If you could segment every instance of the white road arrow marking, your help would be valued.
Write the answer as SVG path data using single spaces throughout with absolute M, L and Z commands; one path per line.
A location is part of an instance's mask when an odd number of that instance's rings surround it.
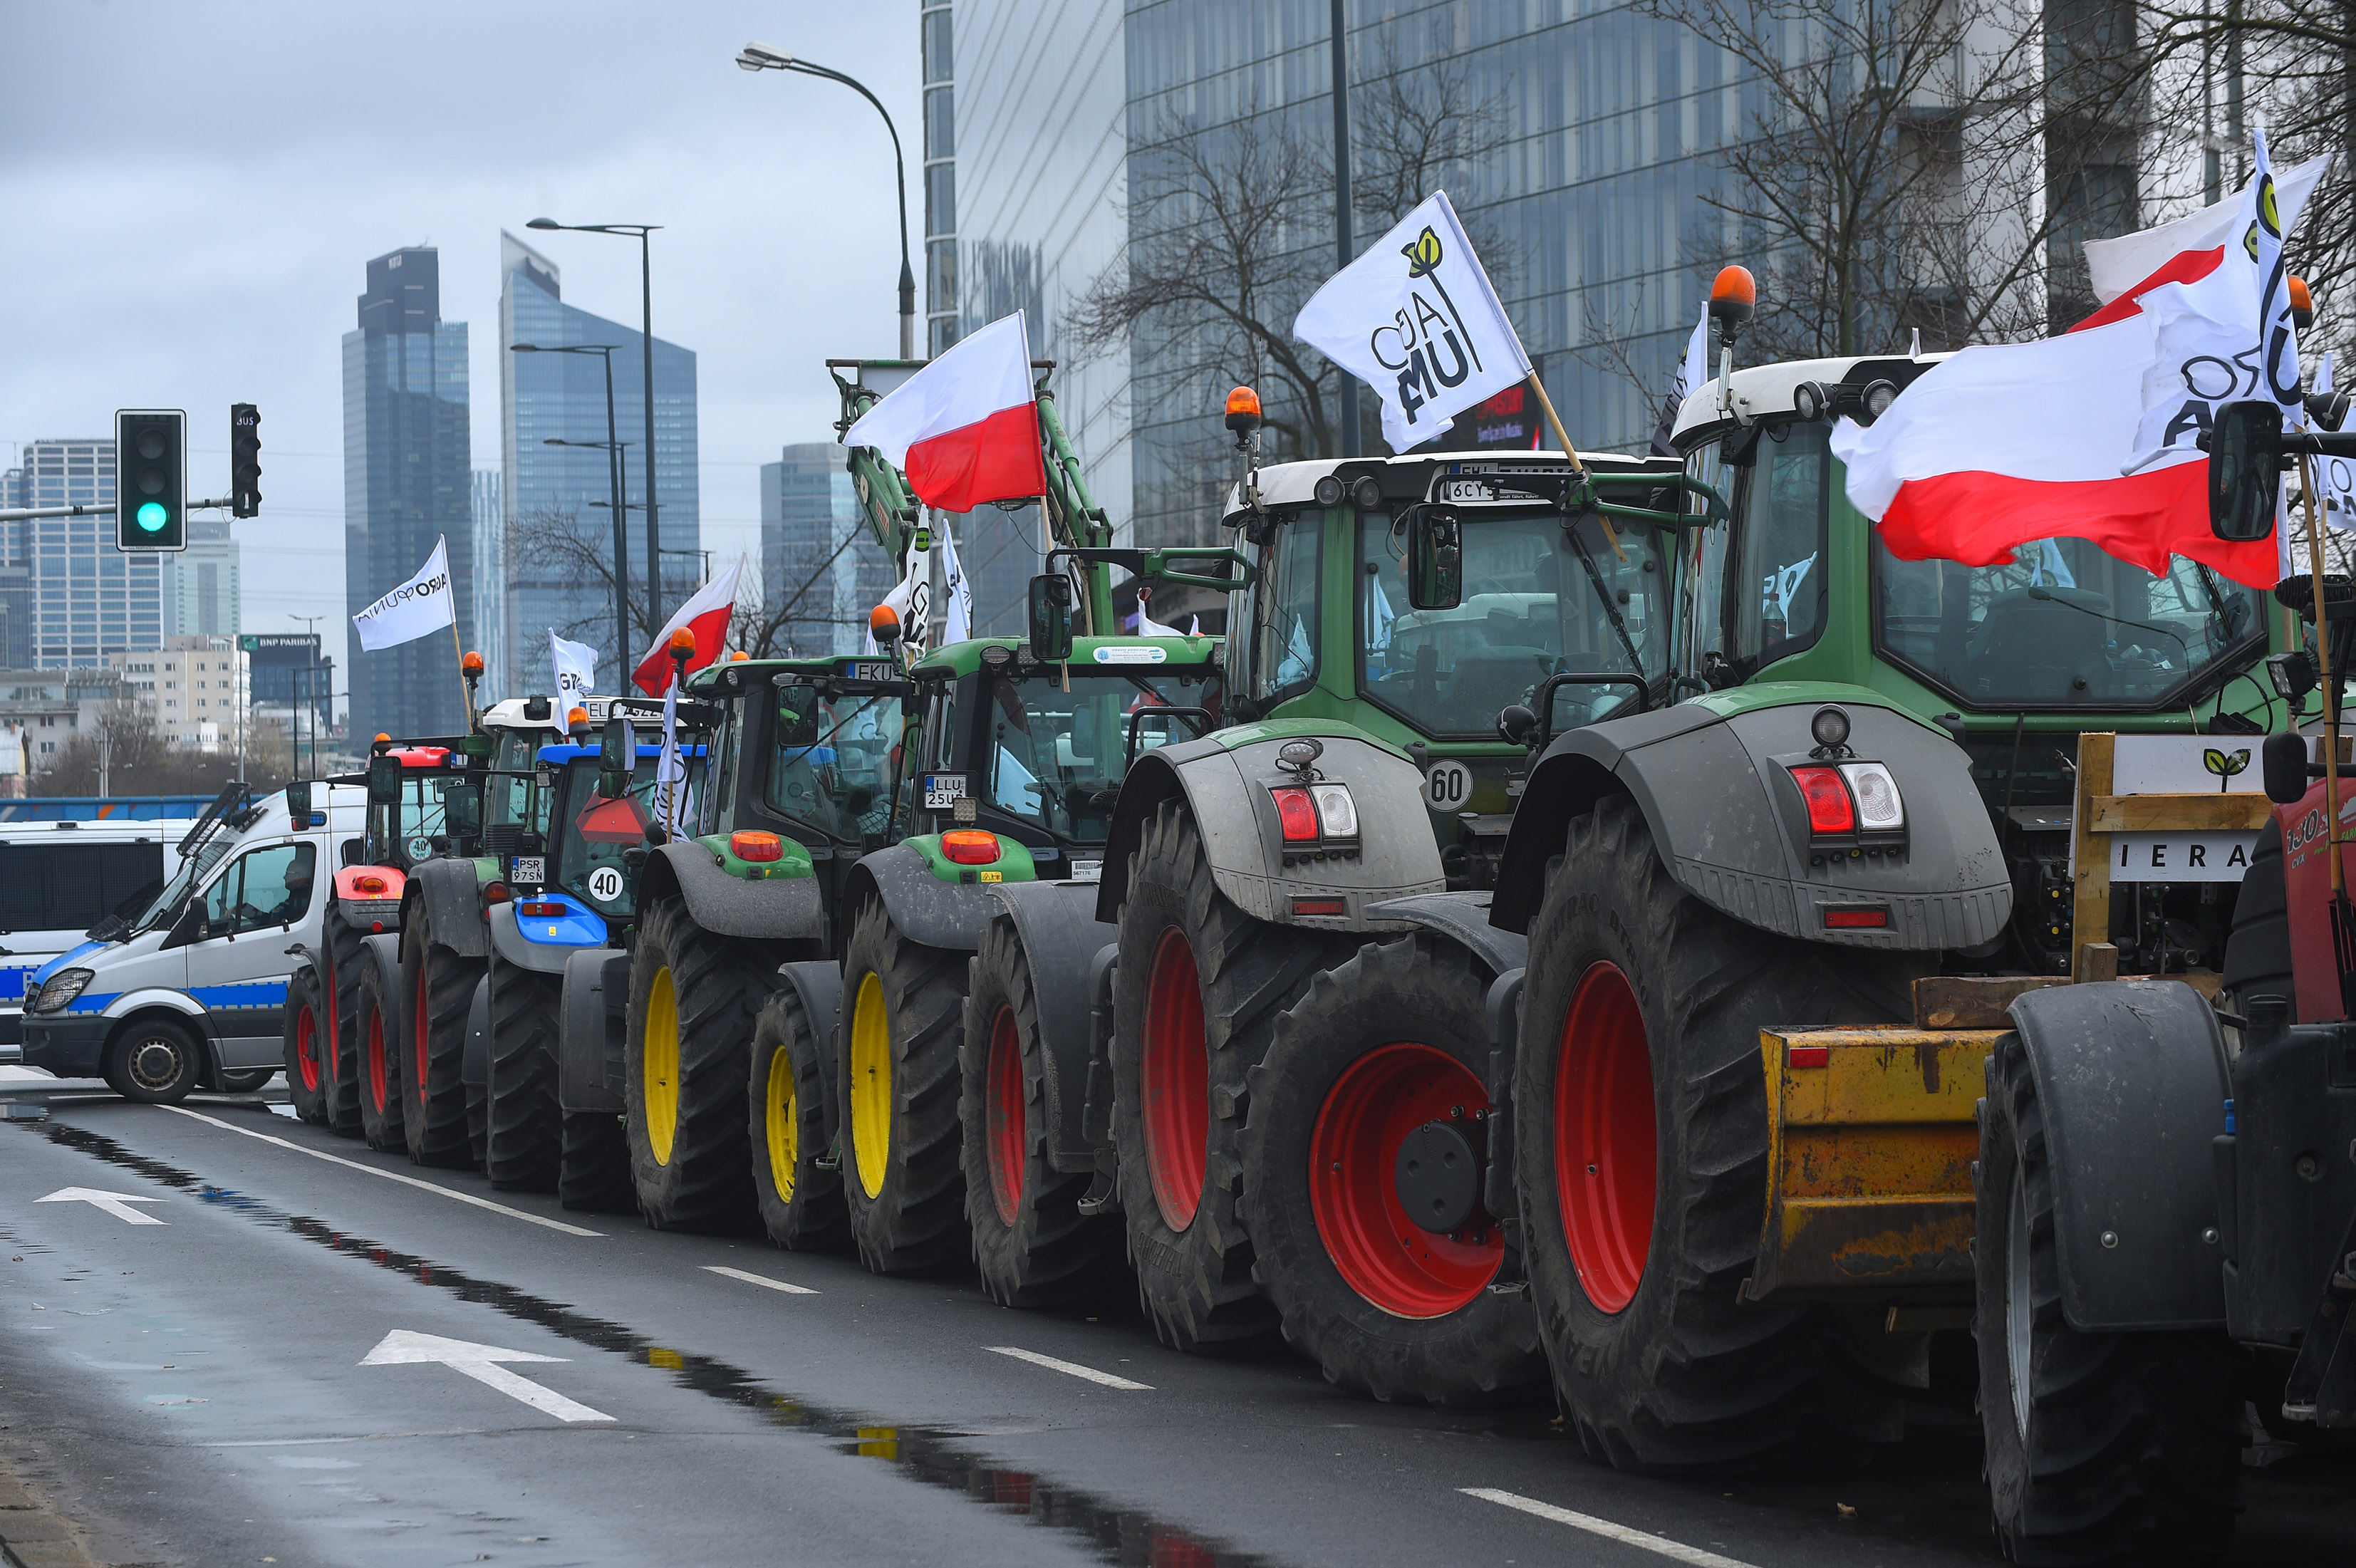
M 155 1197 L 120 1194 L 79 1187 L 67 1187 L 34 1201 L 40 1203 L 63 1202 L 86 1202 L 131 1224 L 139 1225 L 163 1225 L 166 1222 L 128 1207 L 134 1203 L 156 1203 L 164 1200 Z
M 498 1365 L 501 1362 L 554 1363 L 567 1359 L 406 1330 L 391 1330 L 359 1364 L 368 1366 L 438 1362 L 459 1373 L 564 1422 L 604 1422 L 616 1419 L 552 1391 Z

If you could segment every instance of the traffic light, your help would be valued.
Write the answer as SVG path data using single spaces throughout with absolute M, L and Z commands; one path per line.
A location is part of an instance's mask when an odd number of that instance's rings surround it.
M 231 412 L 230 457 L 231 516 L 241 519 L 257 517 L 262 498 L 258 488 L 261 473 L 258 407 L 250 403 L 232 403 Z
M 178 410 L 118 410 L 115 435 L 116 478 L 115 502 L 118 549 L 127 552 L 181 552 L 187 549 L 186 414 Z

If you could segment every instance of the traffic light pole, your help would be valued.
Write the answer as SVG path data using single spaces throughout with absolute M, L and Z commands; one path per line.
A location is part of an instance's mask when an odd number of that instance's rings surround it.
M 80 503 L 70 505 L 35 508 L 0 509 L 0 521 L 8 521 L 89 516 L 112 516 L 116 510 L 113 504 Z M 188 501 L 187 505 L 188 510 L 232 509 L 233 501 L 228 499 Z

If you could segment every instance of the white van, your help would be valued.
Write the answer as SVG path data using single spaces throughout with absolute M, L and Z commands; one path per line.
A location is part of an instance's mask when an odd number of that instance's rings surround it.
M 23 1060 L 63 1077 L 102 1077 L 127 1099 L 173 1103 L 198 1086 L 225 1089 L 258 1088 L 282 1063 L 283 1012 L 298 948 L 320 943 L 325 885 L 337 861 L 337 845 L 363 833 L 366 807 L 364 788 L 315 784 L 303 823 L 291 820 L 284 792 L 220 815 L 198 836 L 170 883 L 131 920 L 120 940 L 45 964 L 25 1005 Z
M 139 913 L 162 887 L 173 852 L 196 824 L 190 818 L 142 821 L 66 821 L 0 823 L 0 1063 L 18 1061 L 22 1039 L 21 1015 L 30 976 L 62 953 L 82 945 L 94 931 L 104 933 L 109 920 L 126 920 Z

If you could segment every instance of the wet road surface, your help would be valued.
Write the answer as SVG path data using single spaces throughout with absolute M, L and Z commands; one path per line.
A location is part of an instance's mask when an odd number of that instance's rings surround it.
M 48 1119 L 0 1124 L 0 1422 L 16 1453 L 37 1455 L 57 1507 L 88 1525 L 108 1562 L 412 1564 L 463 1563 L 1302 1564 L 1933 1564 L 1989 1563 L 1969 1391 L 1925 1395 L 1905 1445 L 1863 1473 L 1668 1481 L 1586 1465 L 1541 1408 L 1467 1412 L 1384 1406 L 1341 1394 L 1285 1355 L 1226 1361 L 1166 1352 L 1126 1305 L 1063 1316 L 1001 1310 L 963 1281 L 880 1280 L 847 1259 L 783 1253 L 759 1240 L 652 1233 L 632 1218 L 565 1212 L 551 1197 L 496 1192 L 471 1173 L 423 1170 L 239 1099 L 199 1097 L 176 1111 L 60 1088 L 16 1097 L 48 1101 Z M 2356 1466 L 2303 1457 L 2248 1473 L 2240 1562 L 2347 1562 L 2356 1551 Z

